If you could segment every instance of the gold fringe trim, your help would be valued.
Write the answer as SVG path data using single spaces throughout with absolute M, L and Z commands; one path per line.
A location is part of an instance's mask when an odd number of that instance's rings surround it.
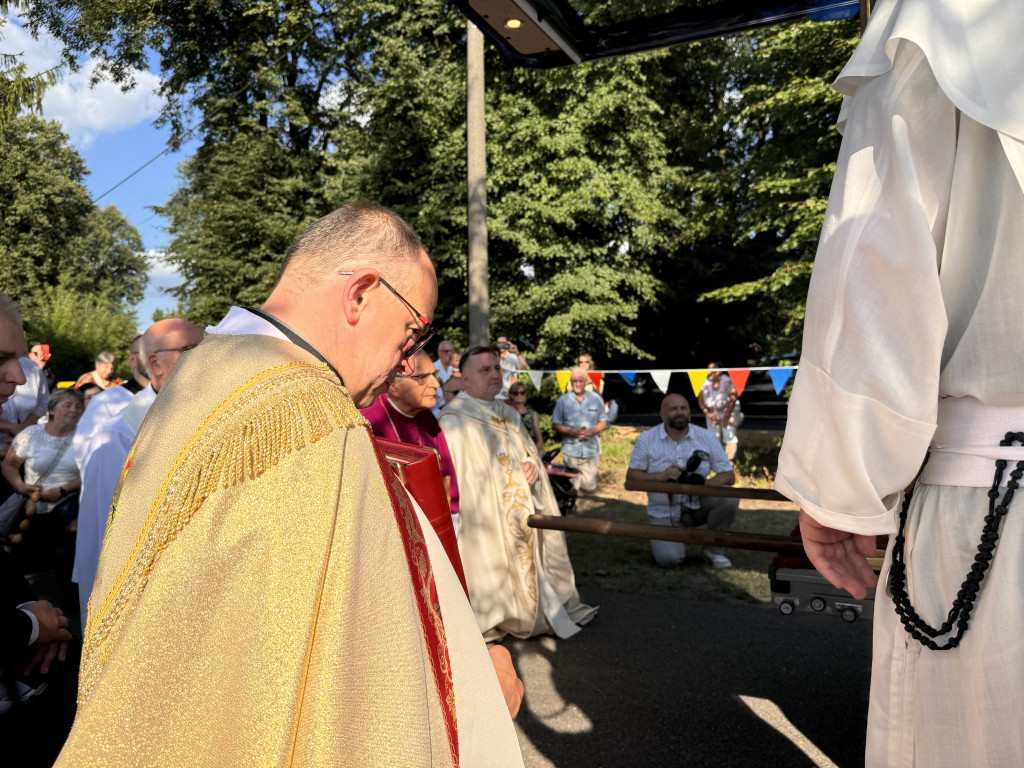
M 336 430 L 369 425 L 327 366 L 295 362 L 263 371 L 242 384 L 210 414 L 179 453 L 154 500 L 131 555 L 95 615 L 89 616 L 81 667 L 78 702 L 81 707 L 92 690 L 127 620 L 131 615 L 161 555 L 187 525 L 208 497 L 220 489 L 233 487 L 261 476 L 289 455 L 313 445 Z M 111 509 L 111 524 L 117 518 L 118 495 Z

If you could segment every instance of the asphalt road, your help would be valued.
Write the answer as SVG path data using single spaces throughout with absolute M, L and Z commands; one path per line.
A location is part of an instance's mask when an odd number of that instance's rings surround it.
M 799 613 L 783 617 L 773 605 L 742 603 L 695 603 L 677 595 L 637 595 L 589 588 L 583 596 L 585 602 L 602 605 L 599 616 L 572 639 L 539 638 L 506 643 L 526 686 L 526 697 L 516 724 L 527 768 L 612 768 L 618 766 L 754 766 L 759 767 L 862 766 L 869 680 L 871 620 L 861 619 L 848 624 L 835 615 Z

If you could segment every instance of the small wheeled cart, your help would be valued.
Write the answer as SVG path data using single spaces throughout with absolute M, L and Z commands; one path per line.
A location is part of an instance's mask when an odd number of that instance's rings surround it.
M 845 591 L 832 586 L 823 576 L 808 563 L 807 567 L 778 567 L 774 564 L 769 567 L 769 576 L 773 603 L 777 605 L 782 615 L 789 615 L 798 610 L 835 613 L 848 622 L 855 621 L 860 615 L 870 619 L 873 613 L 874 589 L 869 590 L 865 600 L 856 600 Z

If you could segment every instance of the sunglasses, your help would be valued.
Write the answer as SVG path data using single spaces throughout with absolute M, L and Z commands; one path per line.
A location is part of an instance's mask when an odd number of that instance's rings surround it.
M 436 331 L 432 324 L 428 322 L 425 316 L 417 310 L 392 286 L 383 278 L 383 277 L 378 275 L 379 282 L 383 285 L 407 307 L 420 322 L 424 323 L 424 327 L 417 336 L 412 339 L 412 346 L 402 352 L 403 356 L 407 358 L 411 357 L 423 348 L 434 336 Z M 338 275 L 353 275 L 352 271 L 340 271 Z
M 514 391 L 510 391 L 510 395 L 513 396 L 526 395 L 526 391 L 524 390 L 516 390 Z

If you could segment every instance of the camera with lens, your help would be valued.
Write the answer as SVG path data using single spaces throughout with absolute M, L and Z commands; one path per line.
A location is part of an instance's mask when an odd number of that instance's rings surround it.
M 702 462 L 709 460 L 710 456 L 706 451 L 700 450 L 695 450 L 688 459 L 676 482 L 683 484 L 696 485 L 705 485 L 706 477 L 696 472 Z
M 511 349 L 510 343 L 506 342 L 497 342 L 496 347 L 500 350 L 507 351 Z

